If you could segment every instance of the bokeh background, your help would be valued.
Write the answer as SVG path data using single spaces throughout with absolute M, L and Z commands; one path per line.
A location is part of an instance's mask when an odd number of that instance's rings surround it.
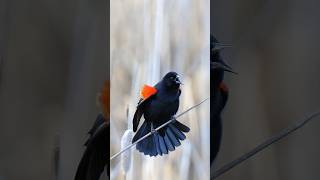
M 84 149 L 82 145 L 99 109 L 96 105 L 96 96 L 106 78 L 108 41 L 107 37 L 108 31 L 105 1 L 73 0 L 40 1 L 30 0 L 25 2 L 14 0 L 0 0 L 0 180 L 32 179 L 37 180 L 55 179 L 53 156 L 57 145 L 60 149 L 59 178 L 68 180 L 72 179 Z M 319 16 L 319 2 L 315 0 L 298 1 L 294 0 L 241 0 L 212 0 L 211 5 L 211 29 L 221 42 L 232 44 L 232 48 L 224 50 L 223 57 L 240 74 L 236 76 L 229 74 L 225 77 L 230 89 L 230 98 L 224 113 L 224 134 L 222 148 L 217 160 L 217 167 L 239 156 L 289 124 L 298 120 L 319 109 L 319 72 L 320 62 L 318 58 L 320 36 Z M 114 38 L 113 42 L 112 65 L 117 89 L 122 96 L 117 97 L 120 102 L 112 105 L 118 109 L 114 112 L 115 128 L 111 131 L 117 133 L 111 154 L 119 151 L 121 135 L 128 127 L 126 112 L 128 106 L 131 117 L 137 101 L 139 88 L 145 83 L 152 84 L 170 68 L 179 71 L 184 82 L 180 111 L 201 100 L 201 96 L 206 95 L 204 77 L 205 52 L 201 52 L 204 47 L 203 42 L 209 43 L 209 37 L 206 33 L 209 20 L 208 1 L 195 1 L 187 0 L 163 1 L 162 31 L 158 37 L 158 48 L 155 48 L 155 25 L 157 8 L 156 1 L 111 1 L 114 5 L 111 11 L 117 15 L 111 17 Z M 235 168 L 220 178 L 228 180 L 236 179 L 261 180 L 268 179 L 283 180 L 318 179 L 320 175 L 318 163 L 320 159 L 319 130 L 320 122 L 316 120 L 299 131 L 265 150 L 258 155 Z M 206 122 L 206 118 L 200 119 L 207 111 L 204 105 L 180 119 L 188 124 L 196 127 L 188 136 L 191 142 L 184 141 L 182 146 L 168 157 L 160 160 L 165 172 L 174 178 L 183 177 L 198 178 L 198 170 L 195 162 L 204 163 L 193 154 L 182 156 L 183 152 L 195 152 L 189 149 L 200 149 L 199 154 L 205 155 L 204 145 L 196 147 L 190 143 L 206 142 L 205 135 L 199 135 L 200 122 Z M 147 166 L 157 170 L 156 177 L 161 177 L 160 170 L 153 166 L 156 160 L 147 161 L 134 151 L 134 163 L 132 168 L 140 168 L 132 177 L 141 177 L 143 167 L 149 172 Z M 117 159 L 113 163 L 115 171 L 114 177 L 118 179 L 124 178 Z M 186 157 L 189 171 L 182 171 L 183 167 L 179 164 L 181 157 Z M 159 58 L 160 68 L 150 67 L 150 60 Z M 155 73 L 146 72 L 153 68 Z
M 319 96 L 320 88 L 319 34 L 320 30 L 318 21 L 320 1 L 310 0 L 301 1 L 249 0 L 238 1 L 234 0 L 213 0 L 211 4 L 211 30 L 221 42 L 232 44 L 232 48 L 226 49 L 223 53 L 224 59 L 240 74 L 236 76 L 231 74 L 226 74 L 226 80 L 230 90 L 230 98 L 224 113 L 224 131 L 221 151 L 217 160 L 218 167 L 248 151 L 256 145 L 282 129 L 316 111 L 320 110 Z M 319 179 L 320 144 L 318 138 L 320 134 L 320 119 L 318 118 L 302 129 L 277 143 L 220 177 L 221 180 L 237 180 L 241 179 L 252 180 L 286 180 Z
M 99 109 L 96 104 L 96 97 L 109 75 L 107 58 L 108 26 L 106 13 L 108 8 L 105 0 L 70 0 L 66 1 L 62 0 L 53 1 L 47 0 L 42 1 L 32 0 L 28 1 L 6 0 L 0 0 L 0 180 L 69 180 L 73 179 L 79 161 L 84 150 L 83 145 L 87 137 L 87 133 L 95 120 Z M 60 155 L 54 166 L 54 156 L 59 151 Z
M 160 0 L 154 1 L 144 0 L 126 0 L 122 1 L 112 0 L 110 6 L 110 44 L 111 78 L 111 155 L 120 151 L 120 141 L 124 132 L 132 127 L 132 119 L 140 94 L 140 89 L 144 84 L 155 85 L 168 71 L 175 71 L 179 73 L 184 84 L 181 88 L 180 107 L 178 113 L 183 111 L 210 96 L 209 87 L 209 35 L 210 29 L 209 22 L 210 12 L 209 0 L 194 1 L 190 0 Z M 180 179 L 209 179 L 209 100 L 200 106 L 178 119 L 191 128 L 186 140 L 174 151 L 163 157 L 153 157 L 145 156 L 137 151 L 134 146 L 129 152 L 132 158 L 132 162 L 121 163 L 120 158 L 116 158 L 111 161 L 111 179 L 145 180 Z M 129 171 L 122 171 L 122 165 L 131 164 Z

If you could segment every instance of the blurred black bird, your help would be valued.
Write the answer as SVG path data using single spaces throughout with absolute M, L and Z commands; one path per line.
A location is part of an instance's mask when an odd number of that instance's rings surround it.
M 211 34 L 210 37 L 210 50 L 211 48 L 210 57 L 210 92 L 211 94 L 210 99 L 211 103 L 210 108 L 210 158 L 211 165 L 213 163 L 219 151 L 222 135 L 222 130 L 221 113 L 226 104 L 228 97 L 228 90 L 227 86 L 223 83 L 224 73 L 226 71 L 234 73 L 232 68 L 223 61 L 220 54 L 220 51 L 227 46 L 222 44 L 218 42 L 216 38 Z
M 100 97 L 100 101 L 102 108 L 103 112 L 98 115 L 95 122 L 93 126 L 89 132 L 90 137 L 85 144 L 86 148 L 81 160 L 78 166 L 77 171 L 75 176 L 75 180 L 98 180 L 103 172 L 105 167 L 107 166 L 107 175 L 109 176 L 109 159 L 110 150 L 109 152 L 110 143 L 109 136 L 110 132 L 109 119 L 109 83 L 106 83 Z
M 138 133 L 134 135 L 132 142 L 133 143 L 150 132 L 154 133 L 136 144 L 136 149 L 146 155 L 153 156 L 167 154 L 181 144 L 180 142 L 186 138 L 185 133 L 189 132 L 190 129 L 188 127 L 176 120 L 166 126 L 162 128 L 158 131 L 155 131 L 156 128 L 172 119 L 178 110 L 179 106 L 179 99 L 181 92 L 180 88 L 181 82 L 177 73 L 175 72 L 169 72 L 164 76 L 162 80 L 153 87 L 145 85 L 140 93 L 142 97 L 139 102 L 133 119 L 133 131 Z M 138 131 L 137 130 L 142 114 L 145 120 L 141 126 Z
M 77 171 L 75 178 L 75 180 L 99 180 L 99 178 L 103 171 L 107 163 L 108 159 L 107 152 L 109 149 L 107 144 L 109 140 L 108 136 L 110 131 L 109 125 L 106 124 L 104 117 L 100 114 L 99 114 L 92 128 L 89 132 L 90 136 L 86 143 L 85 142 L 86 149 L 80 162 Z M 108 167 L 107 170 L 109 169 Z

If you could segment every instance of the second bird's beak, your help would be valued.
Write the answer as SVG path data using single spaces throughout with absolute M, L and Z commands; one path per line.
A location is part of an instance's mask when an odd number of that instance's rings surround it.
M 230 66 L 223 62 L 211 62 L 211 65 L 210 63 L 211 68 L 216 69 L 221 69 L 225 71 L 230 72 L 234 74 L 238 74 L 238 73 L 233 71 L 233 70 Z
M 213 46 L 215 47 L 211 50 L 215 51 L 219 51 L 225 48 L 230 48 L 231 46 L 232 45 L 226 44 L 217 43 Z

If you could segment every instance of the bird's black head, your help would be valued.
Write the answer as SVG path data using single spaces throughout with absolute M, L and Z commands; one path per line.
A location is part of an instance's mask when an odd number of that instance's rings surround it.
M 171 72 L 167 73 L 163 78 L 163 81 L 166 87 L 174 89 L 178 89 L 182 83 L 181 82 L 179 78 L 179 75 L 175 72 Z
M 225 44 L 220 43 L 215 37 L 214 35 L 210 34 L 210 48 L 213 53 L 219 53 L 222 49 L 226 48 L 231 47 L 231 45 Z
M 228 47 L 229 47 L 228 45 L 224 45 L 218 42 L 218 41 L 211 33 L 210 38 L 210 46 L 211 50 L 210 57 L 210 66 L 212 70 L 217 71 L 227 71 L 232 73 L 237 74 L 237 73 L 233 71 L 231 67 L 223 61 L 220 55 L 220 52 L 223 48 Z

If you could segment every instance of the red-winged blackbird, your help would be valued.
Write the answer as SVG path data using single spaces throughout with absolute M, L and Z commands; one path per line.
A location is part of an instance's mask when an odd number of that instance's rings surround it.
M 100 101 L 102 108 L 102 112 L 97 117 L 95 122 L 93 126 L 89 132 L 90 136 L 86 143 L 85 142 L 86 149 L 78 166 L 78 168 L 75 176 L 75 180 L 98 180 L 107 164 L 107 173 L 109 177 L 109 149 L 110 145 L 109 135 L 110 131 L 109 122 L 109 87 L 109 83 L 105 83 L 104 88 L 100 97 Z
M 179 107 L 179 97 L 181 93 L 180 87 L 181 83 L 178 74 L 174 72 L 170 72 L 165 75 L 161 81 L 157 83 L 154 87 L 148 86 L 144 86 L 141 92 L 142 98 L 139 102 L 133 119 L 133 131 L 137 132 L 134 137 L 132 141 L 133 143 L 150 132 L 154 133 L 136 144 L 137 151 L 138 150 L 146 155 L 153 156 L 167 154 L 181 144 L 180 142 L 186 138 L 185 133 L 189 132 L 189 128 L 176 120 L 164 127 L 158 131 L 153 130 L 167 122 L 175 115 Z M 140 119 L 143 114 L 145 120 L 141 126 L 138 131 L 137 130 L 139 123 Z
M 228 97 L 228 91 L 227 86 L 223 83 L 224 71 L 233 72 L 230 66 L 229 66 L 223 61 L 221 57 L 220 52 L 225 46 L 219 43 L 215 37 L 212 34 L 210 37 L 210 46 L 211 50 L 210 55 L 210 93 L 212 94 L 210 98 L 211 103 L 210 106 L 210 145 L 211 143 L 210 150 L 210 159 L 211 165 L 216 157 L 218 152 L 219 152 L 222 135 L 222 130 L 221 113 L 226 104 Z

